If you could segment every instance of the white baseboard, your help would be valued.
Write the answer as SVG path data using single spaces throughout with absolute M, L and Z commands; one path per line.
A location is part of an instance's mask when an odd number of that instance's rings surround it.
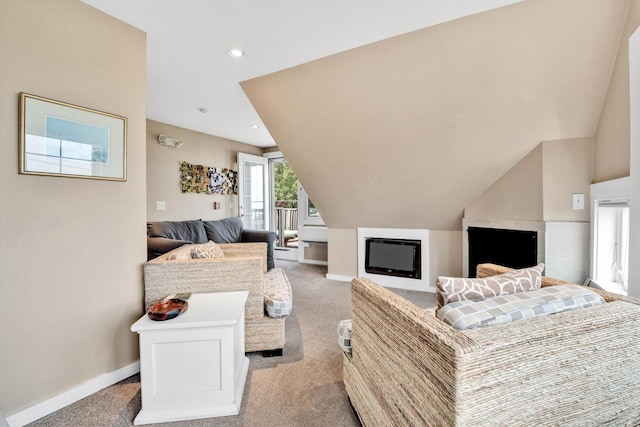
M 331 274 L 328 273 L 325 275 L 326 279 L 331 280 L 347 282 L 351 282 L 353 278 L 354 277 L 341 275 Z
M 21 427 L 65 407 L 137 373 L 140 371 L 140 362 L 137 361 L 131 364 L 112 372 L 101 375 L 86 382 L 75 388 L 60 394 L 12 415 L 7 417 L 6 420 L 10 427 Z
M 298 258 L 298 262 L 301 263 L 307 264 L 318 265 L 327 266 L 329 262 L 325 261 L 315 260 L 306 259 L 302 259 Z

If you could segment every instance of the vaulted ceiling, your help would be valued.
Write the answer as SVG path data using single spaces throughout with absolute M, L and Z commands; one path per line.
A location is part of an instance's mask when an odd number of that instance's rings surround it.
M 438 230 L 460 230 L 463 209 L 542 141 L 593 136 L 598 122 L 626 16 L 629 1 L 582 0 L 526 1 L 395 37 L 243 82 L 243 89 L 330 228 L 378 227 L 423 228 Z
M 397 35 L 516 2 L 521 0 L 320 0 L 81 0 L 86 3 L 147 33 L 147 118 L 157 121 L 262 147 L 276 145 L 239 86 L 239 82 Z M 239 59 L 227 55 L 228 48 L 242 48 L 247 55 Z

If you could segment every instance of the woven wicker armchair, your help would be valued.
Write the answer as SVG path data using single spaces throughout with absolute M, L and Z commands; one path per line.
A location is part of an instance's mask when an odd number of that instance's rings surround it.
M 276 350 L 280 352 L 284 345 L 285 335 L 285 318 L 269 318 L 264 311 L 264 280 L 267 273 L 266 264 L 267 243 L 235 243 L 217 245 L 223 250 L 225 258 L 174 260 L 168 259 L 175 250 L 162 255 L 144 264 L 145 302 L 146 311 L 158 300 L 170 294 L 187 292 L 194 293 L 241 291 L 249 291 L 248 299 L 245 308 L 245 352 Z M 278 269 L 273 269 L 267 274 L 284 274 Z
M 603 292 L 607 304 L 478 329 L 456 330 L 435 317 L 434 311 L 424 310 L 369 280 L 358 278 L 352 281 L 352 353 L 344 355 L 344 381 L 348 395 L 363 424 L 367 426 L 593 426 L 601 425 L 640 426 L 640 307 L 638 301 Z M 478 267 L 478 277 L 507 272 L 503 267 L 485 264 Z M 543 278 L 544 287 L 559 284 L 558 280 Z

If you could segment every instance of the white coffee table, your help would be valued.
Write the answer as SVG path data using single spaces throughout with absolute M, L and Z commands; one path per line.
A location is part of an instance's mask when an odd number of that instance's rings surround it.
M 142 408 L 134 421 L 135 425 L 221 416 L 238 415 L 250 361 L 244 354 L 244 308 L 249 292 L 224 292 L 220 293 L 192 294 L 187 311 L 174 319 L 163 321 L 151 321 L 146 314 L 131 326 L 131 331 L 139 333 L 141 374 Z

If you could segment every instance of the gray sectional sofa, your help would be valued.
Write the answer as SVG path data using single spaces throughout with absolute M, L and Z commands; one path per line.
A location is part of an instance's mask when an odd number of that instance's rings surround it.
M 236 217 L 219 220 L 200 220 L 170 221 L 148 222 L 147 229 L 148 261 L 186 244 L 196 244 L 205 243 L 210 240 L 216 243 L 251 243 L 262 242 L 267 243 L 267 268 L 272 269 L 274 265 L 273 251 L 277 233 L 270 231 L 245 229 L 241 218 Z

